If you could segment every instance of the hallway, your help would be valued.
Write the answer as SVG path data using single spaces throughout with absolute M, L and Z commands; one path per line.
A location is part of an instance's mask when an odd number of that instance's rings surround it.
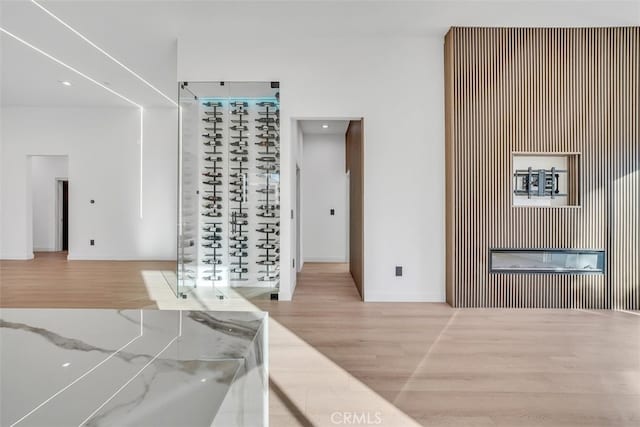
M 310 263 L 308 262 L 304 264 L 302 272 L 298 273 L 298 283 L 293 298 L 294 302 L 302 301 L 331 302 L 361 302 L 360 298 L 352 278 L 349 272 L 349 263 Z

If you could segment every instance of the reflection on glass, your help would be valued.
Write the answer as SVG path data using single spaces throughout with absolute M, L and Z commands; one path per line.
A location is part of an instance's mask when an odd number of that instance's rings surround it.
M 604 270 L 604 251 L 558 250 L 536 250 L 516 249 L 512 250 L 502 249 L 493 249 L 491 252 L 491 272 L 535 272 L 562 273 L 602 273 Z
M 196 426 L 219 427 L 238 426 L 259 427 L 268 425 L 268 316 L 261 312 L 225 312 L 154 310 L 3 309 L 0 339 L 2 345 L 0 393 L 0 426 Z

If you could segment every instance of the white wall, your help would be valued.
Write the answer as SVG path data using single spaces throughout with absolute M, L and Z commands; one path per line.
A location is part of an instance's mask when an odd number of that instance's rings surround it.
M 289 213 L 295 199 L 295 163 L 297 156 L 297 144 L 291 118 L 345 118 L 364 117 L 365 156 L 365 238 L 364 265 L 365 300 L 370 301 L 444 301 L 444 133 L 443 92 L 443 36 L 373 36 L 369 37 L 347 36 L 292 36 L 280 33 L 266 38 L 249 28 L 234 37 L 234 44 L 210 44 L 209 29 L 202 27 L 191 27 L 178 40 L 178 79 L 189 81 L 265 81 L 276 80 L 281 82 L 281 122 L 282 242 L 291 242 L 281 248 L 282 283 L 280 299 L 288 299 L 291 295 L 294 270 L 292 264 L 295 245 Z M 393 271 L 396 265 L 404 265 L 404 277 L 396 278 Z
M 32 156 L 31 161 L 31 168 L 33 227 L 33 251 L 52 251 L 59 250 L 57 240 L 57 225 L 58 217 L 57 213 L 58 205 L 58 179 L 68 177 L 68 159 L 64 156 Z
M 68 175 L 70 186 L 69 215 L 70 219 L 69 242 L 69 259 L 175 259 L 176 246 L 177 128 L 177 113 L 172 109 L 146 109 L 144 124 L 143 191 L 143 219 L 141 219 L 139 206 L 140 182 L 140 115 L 138 109 L 118 108 L 53 108 L 7 107 L 2 109 L 2 158 L 1 171 L 3 184 L 1 221 L 3 232 L 0 258 L 9 259 L 29 259 L 33 257 L 32 220 L 32 187 L 29 155 L 49 155 L 68 156 Z M 95 246 L 90 246 L 89 239 L 95 239 Z
M 302 172 L 305 178 L 302 192 L 307 196 L 302 207 L 302 218 L 304 218 L 303 246 L 305 251 L 305 262 L 348 262 L 348 208 L 348 194 L 347 187 L 348 181 L 345 171 L 345 134 L 304 134 L 303 150 L 304 168 Z M 335 215 L 330 215 L 330 209 L 335 209 Z
M 297 285 L 297 273 L 301 271 L 304 263 L 302 237 L 303 239 L 302 220 L 302 209 L 298 210 L 296 200 L 297 195 L 296 186 L 296 165 L 302 169 L 303 165 L 302 148 L 304 136 L 299 122 L 295 120 L 291 120 L 292 131 L 291 136 L 292 153 L 291 160 L 293 167 L 290 208 L 293 212 L 293 217 L 290 227 L 290 245 L 291 249 L 290 258 L 295 258 L 295 266 L 290 269 L 289 279 L 288 283 L 285 281 L 283 286 L 282 278 L 288 269 L 284 269 L 284 261 L 281 260 L 281 270 L 280 299 L 291 299 Z M 286 196 L 284 186 L 281 186 L 281 215 L 286 215 L 282 201 Z M 283 239 L 282 228 L 282 224 L 287 224 L 286 217 L 281 217 L 281 247 L 286 240 Z M 300 221 L 300 231 L 299 236 L 297 231 L 296 221 Z M 302 206 L 302 188 L 300 193 L 300 206 Z M 298 243 L 300 247 L 300 255 L 296 254 Z M 281 249 L 281 259 L 284 258 Z M 303 182 L 301 175 L 301 186 Z

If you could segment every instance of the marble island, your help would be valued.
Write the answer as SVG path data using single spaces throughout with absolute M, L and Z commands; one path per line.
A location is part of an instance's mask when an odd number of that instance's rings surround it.
M 240 426 L 264 426 L 268 425 L 267 314 L 258 312 L 222 312 L 145 310 L 1 309 L 0 317 L 0 425 L 5 426 Z

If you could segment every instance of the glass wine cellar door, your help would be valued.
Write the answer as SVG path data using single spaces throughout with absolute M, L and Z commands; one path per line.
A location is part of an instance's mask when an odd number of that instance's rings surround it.
M 274 294 L 278 292 L 280 263 L 280 186 L 279 85 L 275 82 L 245 83 L 221 82 L 181 82 L 179 100 L 179 184 L 177 296 L 184 297 L 193 292 L 218 298 L 227 298 L 236 295 L 243 297 Z

